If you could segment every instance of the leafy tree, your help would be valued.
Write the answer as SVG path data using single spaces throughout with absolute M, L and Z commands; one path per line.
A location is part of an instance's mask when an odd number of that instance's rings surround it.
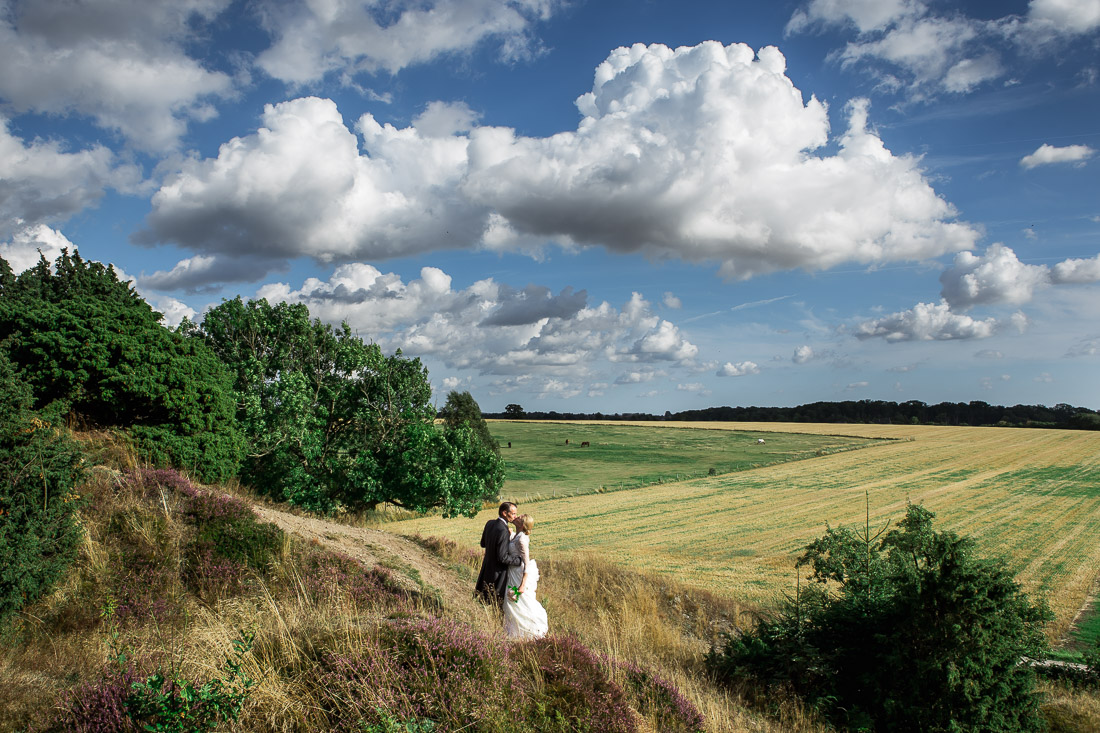
M 451 428 L 456 428 L 463 425 L 469 426 L 484 446 L 499 454 L 499 443 L 491 434 L 478 404 L 469 391 L 460 392 L 452 391 L 439 415 L 447 426 Z
M 207 482 L 227 478 L 236 473 L 241 441 L 235 418 L 230 376 L 203 343 L 172 332 L 159 323 L 161 317 L 125 283 L 119 281 L 113 268 L 64 251 L 52 268 L 43 257 L 37 265 L 14 278 L 6 262 L 0 268 L 0 344 L 32 390 L 36 408 L 54 407 L 61 413 L 96 427 L 116 427 L 126 431 L 143 457 L 152 462 L 187 468 Z
M 1041 729 L 1034 671 L 1021 661 L 1040 656 L 1046 646 L 1042 626 L 1051 616 L 1044 606 L 1032 606 L 1001 561 L 977 557 L 972 540 L 932 530 L 932 512 L 911 504 L 897 529 L 872 535 L 869 524 L 860 532 L 828 528 L 825 535 L 808 545 L 798 564 L 809 566 L 814 583 L 775 617 L 761 620 L 753 630 L 738 638 L 727 636 L 723 646 L 707 656 L 710 667 L 725 679 L 752 681 L 793 690 L 838 723 L 852 728 L 897 731 L 1028 731 Z
M 305 508 L 328 512 L 340 506 L 363 507 L 386 501 L 419 511 L 441 506 L 448 515 L 474 512 L 495 493 L 490 483 L 500 473 L 499 458 L 462 431 L 436 429 L 427 372 L 417 359 L 383 355 L 378 345 L 365 343 L 353 334 L 345 322 L 338 329 L 311 318 L 304 304 L 269 304 L 265 299 L 244 302 L 238 297 L 206 312 L 200 334 L 235 375 L 239 419 L 249 441 L 241 477 L 258 489 Z
M 525 417 L 525 412 L 521 405 L 512 402 L 505 407 L 505 413 L 509 419 L 519 419 Z
M 65 572 L 76 556 L 80 534 L 75 513 L 81 502 L 73 489 L 82 477 L 79 450 L 63 429 L 56 427 L 57 417 L 37 414 L 31 410 L 33 397 L 29 386 L 19 378 L 12 364 L 0 349 L 0 623 L 22 607 L 44 594 Z

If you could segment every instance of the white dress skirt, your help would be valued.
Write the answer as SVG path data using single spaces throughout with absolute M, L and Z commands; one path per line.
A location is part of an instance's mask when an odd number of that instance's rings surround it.
M 529 536 L 519 532 L 511 541 L 512 551 L 524 557 L 525 565 L 509 567 L 507 583 L 508 587 L 504 603 L 504 628 L 509 638 L 524 639 L 539 639 L 548 632 L 548 619 L 545 609 L 536 597 L 539 575 L 537 564 L 529 555 Z M 527 581 L 523 592 L 516 601 L 512 587 L 518 588 L 522 582 L 525 567 L 527 574 Z

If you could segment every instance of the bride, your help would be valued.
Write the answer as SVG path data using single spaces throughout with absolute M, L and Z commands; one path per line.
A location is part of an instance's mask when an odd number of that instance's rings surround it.
M 523 565 L 510 567 L 508 571 L 504 610 L 504 624 L 506 633 L 510 638 L 533 639 L 543 637 L 548 632 L 548 621 L 546 611 L 536 598 L 539 573 L 536 561 L 530 558 L 529 547 L 529 536 L 535 520 L 529 515 L 521 515 L 514 520 L 517 531 L 511 542 L 510 551 L 523 557 Z

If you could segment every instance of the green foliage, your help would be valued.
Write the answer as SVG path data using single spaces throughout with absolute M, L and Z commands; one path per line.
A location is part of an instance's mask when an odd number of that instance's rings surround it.
M 53 406 L 95 426 L 125 428 L 142 457 L 152 462 L 188 468 L 205 481 L 223 480 L 236 473 L 241 443 L 235 419 L 230 377 L 202 342 L 180 336 L 159 323 L 161 317 L 125 283 L 120 283 L 113 268 L 63 252 L 52 269 L 45 260 L 13 279 L 5 262 L 0 293 L 0 343 L 32 389 L 36 407 Z
M 80 452 L 62 428 L 55 427 L 58 418 L 36 414 L 31 410 L 32 396 L 29 386 L 18 377 L 11 363 L 0 349 L 0 624 L 28 603 L 43 595 L 66 571 L 75 558 L 81 533 L 75 517 L 80 501 L 74 490 L 82 475 Z
M 505 414 L 510 419 L 517 419 L 525 417 L 525 412 L 522 406 L 516 403 L 511 403 L 505 406 Z
M 905 518 L 890 533 L 828 528 L 826 534 L 809 545 L 798 564 L 811 567 L 814 585 L 797 595 L 777 617 L 761 620 L 753 630 L 740 637 L 727 636 L 724 645 L 710 653 L 707 664 L 721 677 L 793 690 L 837 723 L 853 728 L 898 731 L 1028 731 L 1041 729 L 1034 671 L 1025 661 L 1039 657 L 1046 647 L 1042 627 L 1050 615 L 1042 605 L 1033 606 L 1001 562 L 975 556 L 973 542 L 950 532 L 933 532 L 931 511 L 909 504 Z
M 241 638 L 233 641 L 233 652 L 226 657 L 222 675 L 199 686 L 181 677 L 175 671 L 167 673 L 159 670 L 147 679 L 134 681 L 124 704 L 130 720 L 141 726 L 142 730 L 158 733 L 190 733 L 213 730 L 221 723 L 237 720 L 241 709 L 255 683 L 242 672 L 242 657 L 252 648 L 253 634 L 242 634 Z M 124 663 L 126 659 L 120 655 L 118 662 Z
M 470 427 L 484 446 L 499 453 L 499 443 L 491 434 L 478 404 L 469 391 L 460 392 L 452 391 L 439 415 L 444 421 L 445 425 L 450 428 L 455 428 L 465 425 Z
M 435 415 L 426 371 L 417 359 L 383 355 L 378 345 L 364 343 L 343 323 L 338 329 L 311 318 L 305 305 L 270 304 L 265 300 L 244 302 L 238 297 L 208 311 L 200 327 L 202 336 L 234 374 L 239 418 L 249 443 L 241 478 L 256 488 L 304 508 L 329 512 L 341 506 L 366 507 L 384 501 L 419 511 L 441 506 L 448 514 L 475 512 L 493 493 L 488 482 L 499 479 L 499 459 L 490 458 L 460 430 L 438 431 L 433 425 Z M 459 475 L 466 471 L 479 471 L 474 475 Z
M 419 720 L 415 719 L 405 720 L 391 714 L 380 708 L 375 709 L 380 721 L 374 724 L 369 724 L 364 721 L 358 722 L 363 733 L 431 733 L 437 729 L 432 720 Z

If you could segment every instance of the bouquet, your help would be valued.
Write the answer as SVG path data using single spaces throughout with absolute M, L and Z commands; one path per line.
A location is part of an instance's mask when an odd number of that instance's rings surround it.
M 509 587 L 509 594 L 510 600 L 514 603 L 518 603 L 521 593 L 518 587 L 513 585 Z

